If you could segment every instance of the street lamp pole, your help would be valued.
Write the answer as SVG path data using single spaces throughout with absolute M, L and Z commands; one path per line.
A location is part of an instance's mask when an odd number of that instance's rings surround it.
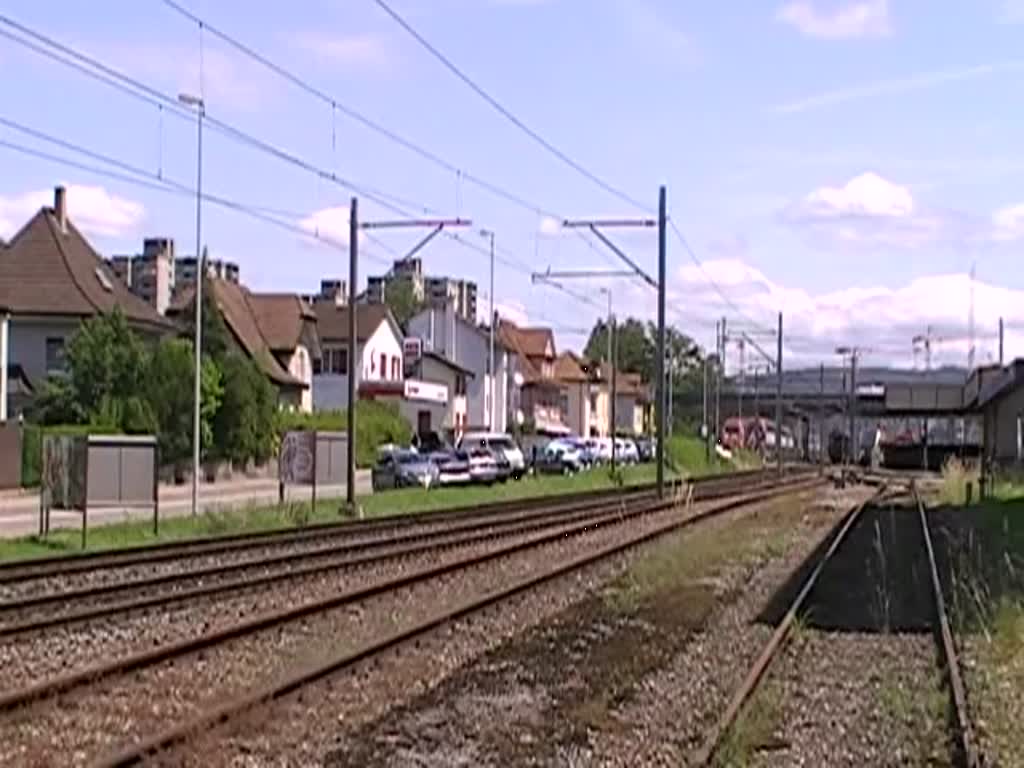
M 495 366 L 495 327 L 496 317 L 495 312 L 494 277 L 495 232 L 483 228 L 479 234 L 489 238 L 490 247 L 489 274 L 490 287 L 489 292 L 489 350 L 487 370 L 488 405 L 488 425 L 491 432 L 496 431 L 495 418 L 496 407 Z
M 204 273 L 204 267 L 201 249 L 202 199 L 202 154 L 203 120 L 205 112 L 205 104 L 203 98 L 183 93 L 178 98 L 180 102 L 195 109 L 197 117 L 197 175 L 196 198 L 196 276 L 194 297 L 195 303 L 195 327 L 194 350 L 195 357 L 193 429 L 192 516 L 198 515 L 201 442 L 201 393 L 202 289 Z

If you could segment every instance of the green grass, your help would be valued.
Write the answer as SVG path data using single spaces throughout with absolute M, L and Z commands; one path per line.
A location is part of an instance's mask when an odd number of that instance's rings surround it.
M 91 527 L 88 534 L 88 550 L 114 549 L 200 537 L 290 528 L 318 522 L 337 521 L 339 517 L 339 499 L 320 499 L 314 511 L 308 502 L 292 502 L 284 505 L 256 506 L 207 511 L 194 519 L 188 516 L 161 519 L 159 537 L 153 536 L 151 519 L 133 519 Z M 476 486 L 462 488 L 422 489 L 404 489 L 360 497 L 357 501 L 366 517 L 408 514 L 461 506 L 614 487 L 617 483 L 607 471 L 597 470 L 573 476 L 549 476 L 496 485 L 489 488 Z M 80 552 L 80 528 L 61 528 L 52 532 L 46 540 L 31 536 L 0 541 L 0 561 Z M 655 480 L 655 467 L 649 464 L 624 468 L 621 477 L 624 485 L 647 483 Z
M 319 522 L 339 520 L 339 500 L 322 498 L 314 511 L 307 502 L 208 511 L 196 517 L 169 517 L 161 520 L 159 537 L 153 536 L 151 520 L 135 519 L 90 527 L 87 550 L 119 549 L 153 543 L 201 537 L 290 528 Z M 622 468 L 616 477 L 600 469 L 573 476 L 528 477 L 521 481 L 485 487 L 418 489 L 404 489 L 360 497 L 357 501 L 365 517 L 376 517 L 424 512 L 453 507 L 600 489 L 653 482 L 656 476 L 656 466 L 649 463 Z M 45 541 L 33 536 L 0 541 L 0 561 L 80 552 L 80 528 L 55 529 Z M 682 467 L 686 477 L 722 472 L 738 468 L 713 456 L 710 463 L 706 461 L 703 442 L 694 438 L 673 437 L 668 446 L 671 467 Z M 666 476 L 673 477 L 676 473 L 670 469 Z

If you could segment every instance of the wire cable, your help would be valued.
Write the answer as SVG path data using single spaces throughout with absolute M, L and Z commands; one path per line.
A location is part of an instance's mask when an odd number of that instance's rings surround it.
M 641 211 L 649 210 L 649 206 L 642 203 L 604 180 L 570 157 L 526 124 L 485 90 L 427 40 L 407 21 L 384 0 L 373 0 L 379 7 L 457 78 L 466 85 L 495 110 L 556 158 L 607 192 Z

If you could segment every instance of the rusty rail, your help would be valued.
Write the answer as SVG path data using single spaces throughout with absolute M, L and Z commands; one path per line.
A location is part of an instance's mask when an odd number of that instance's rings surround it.
M 918 509 L 923 539 L 927 553 L 933 593 L 938 623 L 938 634 L 954 709 L 954 722 L 961 761 L 968 768 L 978 768 L 980 762 L 972 727 L 970 722 L 967 705 L 966 689 L 960 669 L 957 651 L 947 614 L 924 503 L 917 490 L 916 485 L 912 483 L 911 490 Z
M 454 520 L 480 518 L 517 511 L 556 506 L 572 508 L 586 501 L 606 501 L 614 499 L 626 499 L 639 494 L 649 494 L 654 488 L 653 483 L 633 486 L 527 498 L 362 520 L 351 520 L 312 524 L 299 529 L 280 529 L 194 538 L 186 541 L 155 543 L 117 550 L 103 550 L 27 559 L 22 561 L 0 562 L 0 584 L 92 571 L 98 568 L 109 568 L 161 562 L 187 557 L 202 556 L 262 547 L 283 545 L 312 539 L 397 530 L 415 526 L 439 524 Z M 769 473 L 764 470 L 747 470 L 728 474 L 702 476 L 688 481 L 704 487 L 747 479 L 767 478 Z
M 355 651 L 346 653 L 202 713 L 190 721 L 176 725 L 143 741 L 123 748 L 96 762 L 98 768 L 119 768 L 138 764 L 159 752 L 187 740 L 191 735 L 223 723 L 253 708 L 281 697 L 302 687 L 453 622 L 565 575 L 742 506 L 820 486 L 823 481 L 816 479 L 811 481 L 784 483 L 758 495 L 737 497 L 691 517 L 669 523 L 622 543 L 607 546 L 594 553 L 576 558 L 541 574 L 529 577 L 509 586 L 465 602 L 454 609 L 445 611 L 415 625 L 366 644 Z M 659 502 L 667 506 L 673 502 Z
M 447 563 L 337 594 L 325 599 L 312 601 L 281 611 L 267 613 L 198 637 L 184 639 L 109 661 L 102 662 L 20 688 L 0 693 L 0 711 L 8 710 L 67 691 L 85 684 L 189 654 L 249 634 L 277 626 L 429 580 L 572 536 L 581 535 L 597 527 L 619 524 L 628 520 L 672 508 L 673 499 L 651 503 L 638 509 L 609 513 L 596 520 L 590 520 L 484 553 Z M 769 496 L 809 486 L 806 481 L 781 486 Z M 720 506 L 730 509 L 749 500 L 741 496 Z
M 702 745 L 695 757 L 695 765 L 711 765 L 725 734 L 734 723 L 744 705 L 754 692 L 788 635 L 805 602 L 813 590 L 826 565 L 840 547 L 866 507 L 877 502 L 886 489 L 881 488 L 867 500 L 854 506 L 842 520 L 828 547 L 811 572 L 785 615 L 737 690 L 733 694 L 725 711 L 708 732 Z

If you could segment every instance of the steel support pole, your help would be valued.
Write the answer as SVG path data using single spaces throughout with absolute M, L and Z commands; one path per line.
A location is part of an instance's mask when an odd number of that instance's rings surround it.
M 192 511 L 193 517 L 197 516 L 199 505 L 199 486 L 201 451 L 201 378 L 202 346 L 202 319 L 203 279 L 205 275 L 203 256 L 201 249 L 202 200 L 202 148 L 204 107 L 201 103 L 197 105 L 197 178 L 196 201 L 196 275 L 194 296 L 195 304 L 194 365 L 193 446 Z
M 820 364 L 819 378 L 820 392 L 819 427 L 819 474 L 824 474 L 825 458 L 825 401 L 824 397 L 825 391 L 824 364 Z
M 355 491 L 356 475 L 356 379 L 358 371 L 356 311 L 358 269 L 357 271 L 359 226 L 358 217 L 358 198 L 352 197 L 350 205 L 350 229 L 349 238 L 350 244 L 348 330 L 348 375 L 347 386 L 348 402 L 347 425 L 347 465 L 346 498 L 349 514 L 356 513 Z
M 609 361 L 610 371 L 610 410 L 611 466 L 613 472 L 616 468 L 617 460 L 616 421 L 617 408 L 616 404 L 617 398 L 617 343 L 616 324 L 613 318 L 610 328 L 612 342 L 611 347 L 611 357 Z
M 490 319 L 488 369 L 489 406 L 488 410 L 489 418 L 489 427 L 492 433 L 496 431 L 496 420 L 495 416 L 496 408 L 495 363 L 495 321 L 494 271 L 495 237 L 494 232 L 489 232 L 490 248 Z
M 666 427 L 664 366 L 665 350 L 666 259 L 666 188 L 662 185 L 659 191 L 658 236 L 659 265 L 658 278 L 658 301 L 657 314 L 658 326 L 657 349 L 657 373 L 658 388 L 656 405 L 658 426 L 657 461 L 657 486 L 659 498 L 664 496 L 665 443 Z
M 859 458 L 859 441 L 857 438 L 857 410 L 856 389 L 857 361 L 858 355 L 856 349 L 851 356 L 850 379 L 850 448 L 851 462 L 856 465 Z
M 717 442 L 720 422 L 720 396 L 721 384 L 722 350 L 723 346 L 722 339 L 722 321 L 716 322 L 716 348 L 715 371 L 715 388 L 714 419 L 713 428 L 710 432 L 715 442 Z
M 705 354 L 703 362 L 703 395 L 702 418 L 703 438 L 705 445 L 706 458 L 710 463 L 710 433 L 708 425 L 708 356 Z
M 778 318 L 776 376 L 777 381 L 775 418 L 776 422 L 776 444 L 778 473 L 781 477 L 783 470 L 782 421 L 782 387 L 783 365 L 783 316 L 780 311 Z
M 607 343 L 607 350 L 606 359 L 609 366 L 613 366 L 613 331 L 612 300 L 611 291 L 607 289 L 608 299 L 608 312 L 606 329 Z M 608 410 L 608 432 L 609 438 L 614 438 L 614 418 L 615 418 L 611 385 L 611 377 L 609 377 L 608 386 L 609 397 Z M 612 446 L 612 465 L 614 469 L 614 461 L 615 453 L 613 439 Z

